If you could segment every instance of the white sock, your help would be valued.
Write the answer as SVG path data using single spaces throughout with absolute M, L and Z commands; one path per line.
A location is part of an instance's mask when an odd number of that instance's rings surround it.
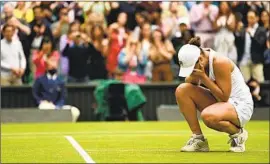
M 192 137 L 197 139 L 201 139 L 204 140 L 205 139 L 203 134 L 193 134 Z

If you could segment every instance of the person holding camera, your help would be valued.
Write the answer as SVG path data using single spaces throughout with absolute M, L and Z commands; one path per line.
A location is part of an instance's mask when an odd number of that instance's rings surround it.
M 67 57 L 69 61 L 69 73 L 68 82 L 86 82 L 89 80 L 88 73 L 88 65 L 90 62 L 90 55 L 89 48 L 90 38 L 85 34 L 78 31 L 71 33 L 71 40 L 68 41 L 68 43 L 63 51 L 63 56 Z
M 33 52 L 33 57 L 32 59 L 35 66 L 36 67 L 34 76 L 35 78 L 36 79 L 41 76 L 46 72 L 46 61 L 49 59 L 51 59 L 57 62 L 59 61 L 60 56 L 58 51 L 56 50 L 52 40 L 47 36 L 45 37 L 44 37 L 41 43 L 40 49 Z

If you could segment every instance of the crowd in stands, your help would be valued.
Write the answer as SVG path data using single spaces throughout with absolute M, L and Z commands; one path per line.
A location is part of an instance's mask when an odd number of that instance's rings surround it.
M 45 1 L 19 2 L 1 2 L 1 54 L 1 85 L 12 85 L 31 84 L 46 74 L 55 75 L 69 83 L 82 83 L 105 79 L 118 79 L 125 82 L 138 83 L 179 80 L 178 73 L 179 69 L 177 57 L 178 50 L 194 36 L 201 36 L 202 47 L 211 48 L 228 57 L 239 66 L 247 83 L 251 78 L 261 83 L 270 79 L 270 65 L 269 8 L 269 2 L 242 2 L 238 1 L 228 2 L 157 2 L 149 1 L 137 2 L 133 1 L 121 2 L 69 2 L 59 1 L 55 2 Z M 47 69 L 51 62 L 56 63 L 55 69 Z

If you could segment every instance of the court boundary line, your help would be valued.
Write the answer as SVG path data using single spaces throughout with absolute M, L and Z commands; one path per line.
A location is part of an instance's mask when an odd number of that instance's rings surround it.
M 95 162 L 90 156 L 81 146 L 72 136 L 65 136 L 65 137 L 73 147 L 80 155 L 84 160 L 86 163 L 91 163 L 95 164 Z
M 190 130 L 184 130 L 180 131 L 172 130 L 167 130 L 169 131 L 163 130 L 160 131 L 158 130 L 147 131 L 141 130 L 133 131 L 97 131 L 89 132 L 91 131 L 85 132 L 86 131 L 77 132 L 79 131 L 71 132 L 31 132 L 13 133 L 1 133 L 1 136 L 16 136 L 41 135 L 72 135 L 83 134 L 102 135 L 107 135 L 105 134 L 112 135 L 124 135 L 149 134 L 147 135 L 152 134 L 191 134 Z M 269 131 L 261 131 L 260 133 L 255 133 L 257 134 L 266 135 L 268 134 L 269 136 Z M 216 132 L 212 131 L 214 132 L 205 132 L 206 135 L 213 134 L 221 134 L 221 132 Z

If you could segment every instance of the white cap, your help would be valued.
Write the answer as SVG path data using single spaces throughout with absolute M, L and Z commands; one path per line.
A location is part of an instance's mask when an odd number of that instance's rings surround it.
M 192 73 L 198 59 L 200 55 L 200 48 L 194 45 L 187 44 L 183 46 L 182 46 L 179 51 L 178 54 L 179 65 L 180 64 L 179 76 L 183 77 L 187 77 L 188 76 Z

